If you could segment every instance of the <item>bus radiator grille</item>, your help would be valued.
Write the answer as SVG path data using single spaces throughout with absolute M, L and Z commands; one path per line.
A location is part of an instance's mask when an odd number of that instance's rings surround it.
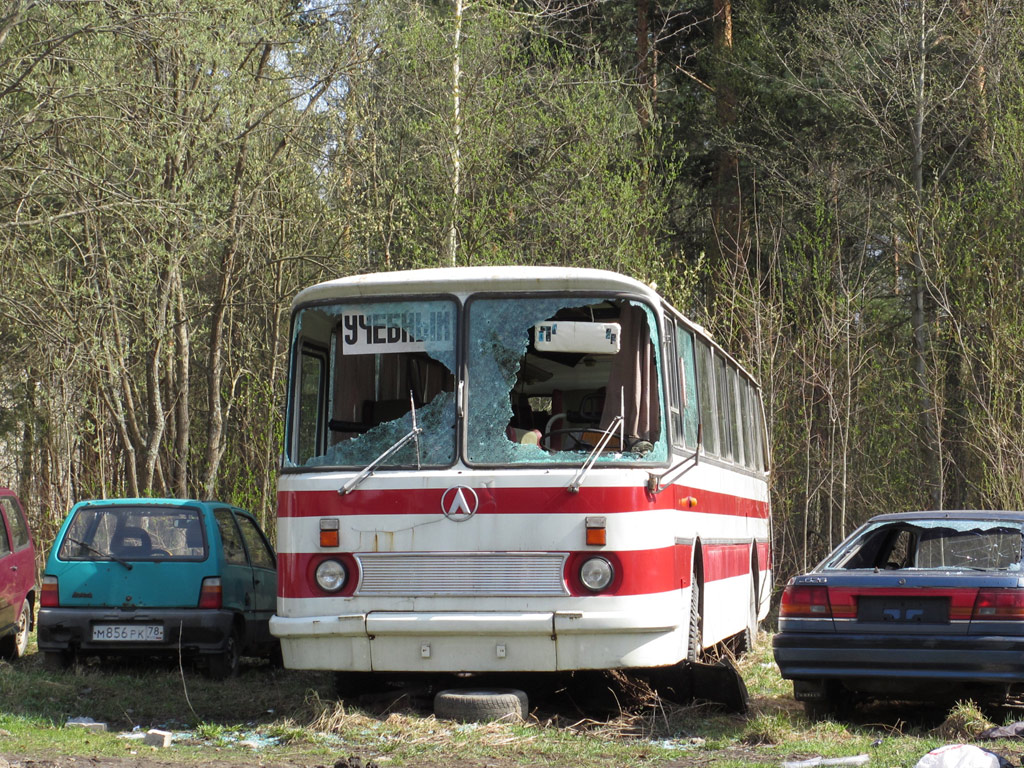
M 563 596 L 568 594 L 563 577 L 566 555 L 559 553 L 364 553 L 355 555 L 361 571 L 359 585 L 354 594 L 360 596 Z

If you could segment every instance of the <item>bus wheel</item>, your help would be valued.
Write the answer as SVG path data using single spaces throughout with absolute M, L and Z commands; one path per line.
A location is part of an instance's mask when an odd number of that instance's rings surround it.
M 382 687 L 382 680 L 372 672 L 354 671 L 337 671 L 334 676 L 335 694 L 342 700 L 357 699 L 362 695 L 376 691 Z
M 688 637 L 687 660 L 691 662 L 698 662 L 702 656 L 702 635 L 700 611 L 700 589 L 696 577 L 691 577 L 691 600 Z
M 751 589 L 749 601 L 747 621 L 745 629 L 736 637 L 735 650 L 738 656 L 751 652 L 755 649 L 758 635 L 758 605 L 756 583 L 755 579 L 751 584 Z
M 524 719 L 528 711 L 528 699 L 525 692 L 517 689 L 449 689 L 438 692 L 434 699 L 434 713 L 437 718 L 474 722 L 496 720 L 505 720 L 516 721 Z

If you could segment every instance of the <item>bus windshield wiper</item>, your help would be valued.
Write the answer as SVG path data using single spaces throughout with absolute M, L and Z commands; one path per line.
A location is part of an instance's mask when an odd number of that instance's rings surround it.
M 70 541 L 102 557 L 107 558 L 119 563 L 128 570 L 132 570 L 133 566 L 128 561 L 113 554 L 102 550 L 91 545 L 85 542 L 70 536 L 65 536 L 66 540 Z
M 357 488 L 366 478 L 373 474 L 378 465 L 385 461 L 412 440 L 416 441 L 417 463 L 417 469 L 420 469 L 419 436 L 424 430 L 417 425 L 415 402 L 410 391 L 412 422 L 412 429 L 406 434 L 400 438 L 368 465 L 355 477 L 349 480 L 338 492 L 342 495 L 346 495 Z
M 595 445 L 567 488 L 570 493 L 578 493 L 581 485 L 585 477 L 595 463 L 597 459 L 617 430 L 624 422 L 622 415 L 617 415 L 612 421 L 604 432 L 602 436 Z

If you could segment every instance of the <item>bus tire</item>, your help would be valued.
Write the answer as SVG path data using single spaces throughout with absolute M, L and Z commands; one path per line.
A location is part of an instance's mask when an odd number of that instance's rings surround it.
M 753 651 L 756 647 L 758 632 L 758 611 L 757 586 L 756 579 L 752 579 L 748 610 L 747 623 L 745 629 L 737 636 L 736 640 L 735 649 L 738 657 Z
M 437 718 L 473 722 L 500 720 L 518 721 L 524 719 L 528 710 L 528 698 L 525 692 L 517 689 L 494 688 L 496 689 L 449 689 L 438 692 L 434 699 L 434 713 Z
M 699 662 L 702 656 L 702 634 L 700 610 L 700 588 L 695 575 L 691 579 L 691 599 L 688 636 L 687 660 L 691 662 Z
M 378 675 L 372 672 L 360 671 L 337 671 L 334 675 L 334 685 L 335 693 L 341 700 L 356 700 L 362 695 L 376 691 L 382 687 L 382 683 Z

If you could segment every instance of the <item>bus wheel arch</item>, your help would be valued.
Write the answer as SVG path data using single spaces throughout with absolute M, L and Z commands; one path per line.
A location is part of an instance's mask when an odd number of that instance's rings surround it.
M 688 631 L 686 660 L 692 662 L 699 662 L 703 655 L 703 585 L 703 561 L 701 545 L 699 541 L 695 542 L 691 568 L 691 591 L 690 608 L 688 620 Z

